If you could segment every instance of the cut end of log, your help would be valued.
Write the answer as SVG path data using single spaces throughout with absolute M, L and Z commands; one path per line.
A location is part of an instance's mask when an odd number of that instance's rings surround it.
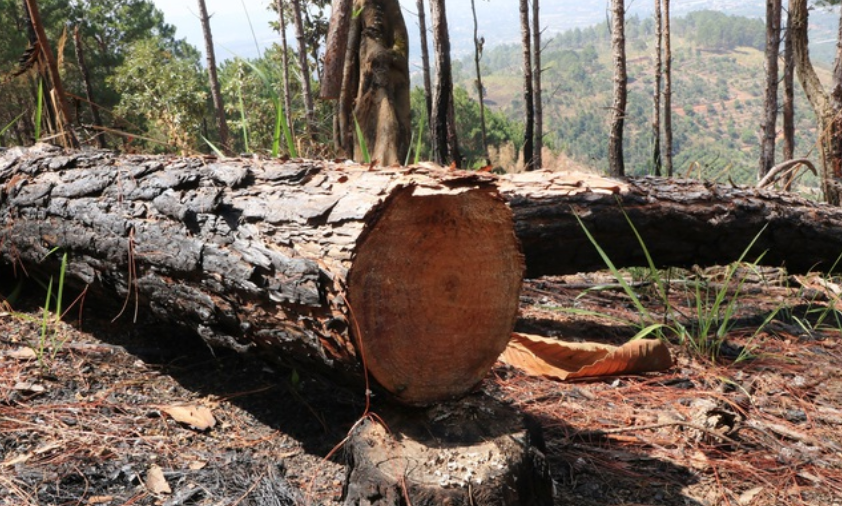
M 357 344 L 373 377 L 399 400 L 409 404 L 421 405 L 459 396 L 471 390 L 487 373 L 506 346 L 515 322 L 524 267 L 523 258 L 514 232 L 511 212 L 494 190 L 485 188 L 435 189 L 408 187 L 395 192 L 384 204 L 377 219 L 361 239 L 349 277 L 348 293 L 358 327 Z

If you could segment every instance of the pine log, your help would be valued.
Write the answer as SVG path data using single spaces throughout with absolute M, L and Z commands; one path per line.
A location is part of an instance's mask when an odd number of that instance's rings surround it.
M 208 343 L 244 350 L 256 347 L 272 357 L 350 378 L 362 378 L 361 357 L 375 379 L 398 399 L 408 404 L 426 404 L 463 395 L 483 378 L 506 345 L 515 323 L 523 266 L 510 211 L 498 194 L 492 177 L 422 168 L 378 170 L 329 162 L 240 160 L 221 163 L 212 159 L 117 155 L 100 151 L 66 153 L 43 145 L 30 149 L 12 149 L 0 156 L 0 259 L 30 274 L 56 275 L 61 254 L 68 254 L 68 277 L 134 306 L 143 303 L 163 318 L 192 328 Z
M 583 224 L 617 267 L 647 266 L 645 252 L 629 223 L 635 227 L 656 265 L 682 267 L 721 265 L 740 259 L 756 236 L 757 241 L 744 257 L 748 261 L 759 260 L 759 264 L 785 267 L 789 273 L 842 270 L 842 262 L 836 262 L 842 252 L 842 208 L 804 199 L 793 193 L 691 180 L 681 180 L 649 177 L 629 178 L 623 182 L 583 173 L 538 171 L 501 177 L 498 187 L 514 213 L 516 231 L 526 257 L 527 277 L 605 270 L 606 265 L 582 230 Z

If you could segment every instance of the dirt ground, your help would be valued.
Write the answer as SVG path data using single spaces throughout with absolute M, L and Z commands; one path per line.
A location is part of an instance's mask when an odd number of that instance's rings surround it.
M 340 504 L 345 474 L 341 450 L 334 451 L 364 409 L 364 392 L 223 350 L 210 350 L 196 337 L 145 319 L 134 325 L 109 322 L 114 315 L 97 314 L 88 306 L 80 322 L 74 307 L 61 324 L 44 327 L 36 293 L 0 308 L 0 505 L 245 505 Z M 835 310 L 835 285 L 827 278 L 786 276 L 774 271 L 758 277 L 745 277 L 724 353 L 732 358 L 744 350 L 753 352 L 749 360 L 715 362 L 693 354 L 673 338 L 674 368 L 664 373 L 563 383 L 524 374 L 499 364 L 479 388 L 538 419 L 543 429 L 558 505 L 595 505 L 740 506 L 795 505 L 842 506 L 842 348 L 840 344 L 841 315 Z M 571 339 L 621 344 L 636 333 L 637 310 L 623 291 L 605 284 L 604 275 L 577 276 L 531 280 L 524 289 L 519 331 Z M 689 325 L 698 319 L 693 293 L 681 283 L 699 276 L 683 272 L 671 290 L 673 311 Z M 216 425 L 202 430 L 172 416 L 174 406 L 196 411 L 207 407 Z M 665 311 L 644 279 L 636 289 L 653 314 Z M 702 280 L 716 291 L 717 273 L 711 270 Z M 762 332 L 756 331 L 771 313 L 774 317 Z

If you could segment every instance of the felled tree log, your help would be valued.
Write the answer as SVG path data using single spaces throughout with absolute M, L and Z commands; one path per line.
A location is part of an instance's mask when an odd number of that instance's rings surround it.
M 498 186 L 514 213 L 517 237 L 521 240 L 529 277 L 600 270 L 607 267 L 577 222 L 577 216 L 617 267 L 647 266 L 644 251 L 627 220 L 631 221 L 657 265 L 683 267 L 727 264 L 740 258 L 756 236 L 757 240 L 744 259 L 753 262 L 763 253 L 760 264 L 785 267 L 791 273 L 831 269 L 842 252 L 842 208 L 803 199 L 795 194 L 750 187 L 737 187 L 691 180 L 672 180 L 657 178 L 630 178 L 625 182 L 579 173 L 537 171 L 528 173 L 504 176 Z M 835 269 L 842 270 L 841 261 Z
M 352 378 L 362 378 L 361 358 L 376 380 L 398 399 L 411 404 L 427 404 L 464 394 L 484 377 L 506 345 L 514 325 L 524 263 L 514 234 L 511 214 L 489 177 L 424 169 L 375 171 L 332 163 L 243 161 L 217 164 L 210 160 L 115 155 L 105 152 L 65 153 L 41 145 L 35 149 L 13 149 L 0 156 L 0 258 L 31 273 L 57 274 L 61 255 L 67 253 L 69 277 L 128 302 L 146 305 L 162 317 L 194 329 L 207 342 L 241 350 L 256 347 L 275 358 Z

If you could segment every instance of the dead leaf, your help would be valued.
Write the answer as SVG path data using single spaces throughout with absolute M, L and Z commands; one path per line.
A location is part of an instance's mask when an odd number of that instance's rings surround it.
M 207 466 L 208 463 L 205 461 L 201 461 L 195 460 L 197 461 L 192 461 L 188 463 L 188 468 L 191 470 L 200 470 Z
M 9 351 L 5 355 L 9 357 L 18 360 L 33 360 L 37 358 L 37 354 L 35 350 L 30 347 L 19 347 L 19 348 Z
M 31 382 L 18 382 L 14 387 L 15 390 L 28 392 L 33 393 L 42 393 L 46 391 L 46 389 L 43 385 Z
M 740 506 L 749 506 L 754 500 L 764 489 L 763 487 L 755 487 L 741 494 L 738 499 Z
M 146 474 L 146 486 L 149 491 L 154 494 L 170 494 L 172 491 L 164 476 L 163 471 L 159 465 L 152 464 Z
M 493 168 L 494 168 L 492 164 L 491 166 L 490 164 L 477 169 L 478 172 L 492 172 Z
M 112 502 L 115 498 L 112 496 L 92 496 L 87 500 L 87 504 L 91 505 L 104 504 Z
M 562 380 L 587 377 L 622 375 L 665 370 L 672 366 L 672 358 L 666 345 L 660 341 L 643 339 L 630 342 L 618 347 L 596 343 L 571 343 L 534 335 L 514 333 L 506 349 L 500 358 L 503 362 L 536 376 L 545 376 Z
M 166 406 L 158 406 L 160 410 L 166 413 L 178 422 L 183 423 L 197 430 L 203 431 L 211 428 L 216 425 L 216 421 L 210 409 L 203 406 L 191 405 L 170 405 Z

